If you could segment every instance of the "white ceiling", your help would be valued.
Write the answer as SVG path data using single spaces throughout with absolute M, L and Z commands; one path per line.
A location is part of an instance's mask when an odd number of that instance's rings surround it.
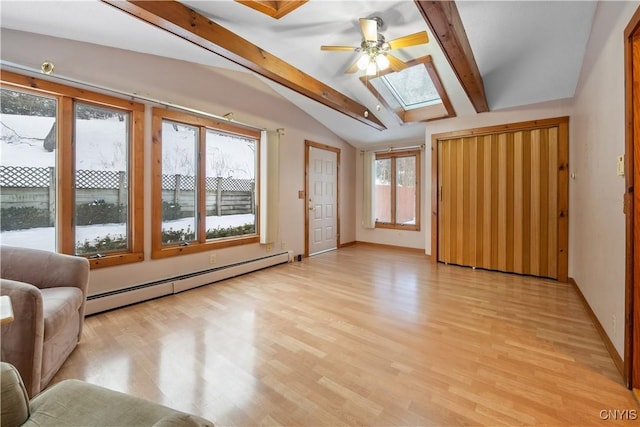
M 544 1 L 534 2 L 512 1 L 458 1 L 457 5 L 483 79 L 490 109 L 495 110 L 572 97 L 576 87 L 597 3 L 592 1 Z M 379 16 L 386 22 L 381 32 L 389 40 L 422 30 L 430 31 L 412 0 L 347 0 L 343 1 L 313 0 L 280 19 L 276 20 L 231 0 L 206 1 L 188 0 L 183 3 L 287 62 L 375 111 L 377 100 L 360 82 L 357 75 L 345 75 L 344 70 L 358 58 L 355 52 L 320 52 L 320 45 L 358 45 L 362 39 L 357 18 Z M 24 1 L 2 0 L 0 4 L 0 27 L 47 35 L 162 56 L 247 73 L 243 68 L 99 1 Z M 390 113 L 384 111 L 375 114 L 389 129 L 379 131 L 257 75 L 274 90 L 355 146 L 420 140 L 424 138 L 425 123 L 400 125 Z M 476 114 L 433 36 L 428 44 L 393 52 L 404 61 L 430 53 L 458 116 Z

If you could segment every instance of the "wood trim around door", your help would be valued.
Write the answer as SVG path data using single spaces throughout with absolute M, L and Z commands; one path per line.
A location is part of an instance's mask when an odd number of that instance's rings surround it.
M 640 193 L 634 191 L 634 183 L 640 179 L 640 114 L 635 113 L 640 110 L 640 6 L 636 11 L 625 29 L 624 35 L 625 69 L 625 189 L 624 199 L 626 232 L 625 311 L 624 379 L 627 387 L 631 389 L 640 389 L 640 326 L 640 288 L 637 284 L 636 271 L 640 270 L 640 261 L 636 249 L 640 242 Z
M 337 248 L 340 248 L 340 186 L 340 161 L 341 150 L 338 148 L 308 140 L 305 140 L 305 188 L 304 192 L 305 196 L 305 204 L 304 213 L 305 217 L 304 221 L 305 225 L 305 241 L 304 256 L 309 257 L 309 211 L 308 207 L 309 201 L 309 157 L 310 147 L 325 150 L 332 151 L 336 153 L 336 204 L 336 223 L 337 233 L 336 237 L 337 241 Z

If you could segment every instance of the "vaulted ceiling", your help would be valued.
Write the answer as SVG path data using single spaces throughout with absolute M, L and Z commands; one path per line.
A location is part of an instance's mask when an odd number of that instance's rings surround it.
M 359 45 L 362 37 L 358 19 L 379 16 L 385 21 L 381 31 L 388 40 L 421 31 L 428 31 L 430 43 L 397 50 L 393 54 L 405 61 L 430 54 L 457 116 L 481 114 L 488 109 L 497 110 L 572 97 L 576 87 L 597 3 L 590 1 L 459 1 L 454 4 L 425 1 L 350 0 L 340 1 L 309 0 L 277 19 L 233 0 L 204 1 L 190 0 L 171 6 L 161 1 L 157 10 L 145 2 L 95 1 L 13 1 L 2 0 L 0 27 L 163 56 L 204 65 L 251 74 L 355 146 L 423 139 L 426 123 L 400 124 L 389 111 L 376 111 L 377 99 L 359 80 L 358 74 L 344 74 L 345 70 L 358 58 L 358 52 L 321 52 L 320 45 Z M 229 39 L 229 31 L 242 39 Z M 370 117 L 364 117 L 364 110 L 372 111 Z M 263 2 L 274 6 L 285 2 Z M 481 97 L 478 91 L 484 91 L 486 98 Z

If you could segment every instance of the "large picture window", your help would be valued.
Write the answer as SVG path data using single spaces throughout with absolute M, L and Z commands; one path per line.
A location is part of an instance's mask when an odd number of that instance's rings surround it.
M 153 112 L 154 151 L 153 156 L 153 210 L 152 257 L 156 258 L 196 252 L 217 248 L 258 242 L 256 186 L 259 132 L 189 114 L 156 108 Z
M 420 230 L 420 212 L 419 208 L 420 186 L 419 182 L 420 176 L 420 150 L 411 151 L 380 153 L 376 154 L 375 169 L 375 178 L 376 204 L 375 208 L 376 222 L 376 228 L 394 228 L 412 230 Z
M 0 190 L 2 195 L 0 231 L 3 244 L 35 248 L 89 257 L 92 268 L 143 260 L 142 139 L 143 105 L 50 82 L 3 71 L 1 92 L 2 98 L 0 117 L 2 155 L 0 159 Z
M 101 256 L 130 250 L 129 232 L 129 179 L 128 169 L 129 157 L 128 153 L 130 128 L 130 114 L 121 110 L 93 105 L 81 102 L 74 102 L 75 184 L 75 216 L 76 254 L 80 255 Z

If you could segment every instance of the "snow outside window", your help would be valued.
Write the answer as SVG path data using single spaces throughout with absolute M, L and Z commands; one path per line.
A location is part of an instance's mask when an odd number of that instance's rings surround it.
M 2 74 L 0 113 L 0 191 L 2 195 L 0 207 L 0 237 L 3 244 L 33 248 L 88 257 L 92 268 L 106 267 L 143 260 L 143 161 L 144 105 L 133 102 L 32 77 L 27 80 L 24 76 L 7 71 Z
M 245 129 L 186 113 L 154 108 L 153 113 L 154 135 L 159 135 L 158 144 L 154 147 L 153 198 L 152 202 L 154 211 L 152 226 L 152 257 L 156 258 L 196 252 L 229 246 L 258 242 L 256 180 L 259 132 Z
M 105 255 L 109 253 L 129 250 L 129 177 L 128 154 L 130 145 L 129 132 L 130 116 L 128 112 L 77 102 L 74 106 L 75 178 L 75 217 L 76 255 Z
M 3 244 L 52 251 L 56 251 L 56 236 L 55 229 L 57 208 L 56 169 L 57 138 L 56 123 L 58 104 L 57 98 L 42 96 L 11 89 L 1 88 L 0 133 L 1 148 L 0 165 L 0 190 L 2 194 L 0 229 L 0 237 Z

